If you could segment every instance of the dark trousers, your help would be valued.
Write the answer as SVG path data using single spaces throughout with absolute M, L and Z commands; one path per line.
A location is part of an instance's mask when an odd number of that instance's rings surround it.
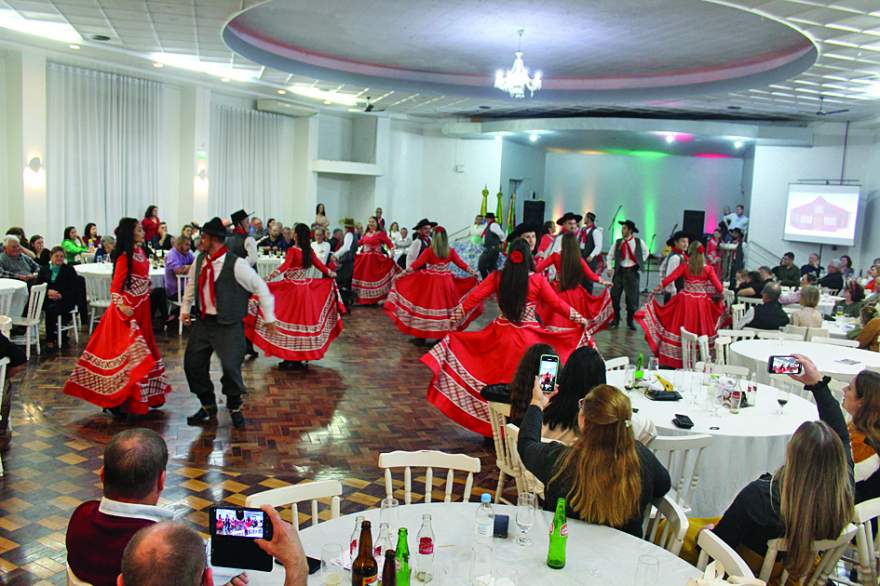
M 238 409 L 242 403 L 242 396 L 246 391 L 241 372 L 241 366 L 244 359 L 245 349 L 244 325 L 240 322 L 228 325 L 218 324 L 216 317 L 209 317 L 196 321 L 190 333 L 184 357 L 184 369 L 190 391 L 197 395 L 203 406 L 216 406 L 216 400 L 210 374 L 210 362 L 212 354 L 216 353 L 220 361 L 222 370 L 221 382 L 222 392 L 227 397 L 227 407 L 231 410 Z
M 164 288 L 153 288 L 150 293 L 150 297 L 151 317 L 158 312 L 160 318 L 163 323 L 168 320 L 168 297 Z
M 478 269 L 482 278 L 486 278 L 490 273 L 495 271 L 497 268 L 498 259 L 500 254 L 500 247 L 491 247 L 485 249 L 481 254 L 478 261 Z
M 627 269 L 621 268 L 616 268 L 613 275 L 611 292 L 613 307 L 615 314 L 615 320 L 620 320 L 620 302 L 622 293 L 626 295 L 627 322 L 632 321 L 637 310 L 639 301 L 639 292 L 640 274 L 638 268 Z
M 52 342 L 56 341 L 57 331 L 57 320 L 60 315 L 62 318 L 62 323 L 67 324 L 70 320 L 70 311 L 74 308 L 75 304 L 62 299 L 57 301 L 47 299 L 44 303 L 43 309 L 46 315 L 45 330 L 46 328 L 46 340 Z
M 593 291 L 594 283 L 589 279 L 585 276 L 581 284 L 585 288 L 588 293 L 592 295 Z M 596 273 L 598 265 L 598 259 L 594 258 L 588 261 L 584 257 L 584 259 L 591 270 Z

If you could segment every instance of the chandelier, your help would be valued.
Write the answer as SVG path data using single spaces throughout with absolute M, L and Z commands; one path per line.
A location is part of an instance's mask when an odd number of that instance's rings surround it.
M 525 97 L 525 90 L 528 89 L 531 96 L 542 87 L 541 72 L 537 70 L 532 78 L 529 75 L 529 71 L 525 66 L 523 60 L 523 53 L 521 49 L 521 43 L 524 30 L 520 29 L 518 32 L 519 38 L 519 44 L 518 49 L 515 53 L 515 59 L 512 68 L 505 73 L 501 69 L 496 72 L 494 87 L 500 90 L 507 92 L 511 98 L 521 99 Z

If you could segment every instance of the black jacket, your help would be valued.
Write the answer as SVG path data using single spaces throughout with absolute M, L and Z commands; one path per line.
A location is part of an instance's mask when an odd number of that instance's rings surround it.
M 842 273 L 838 272 L 829 273 L 820 279 L 818 281 L 819 286 L 825 287 L 829 289 L 838 291 L 844 288 L 844 281 Z
M 48 283 L 48 290 L 54 290 L 61 294 L 61 304 L 64 311 L 70 311 L 75 305 L 83 316 L 87 313 L 88 307 L 86 300 L 85 283 L 83 278 L 79 276 L 71 265 L 63 264 L 54 283 L 51 279 L 50 266 L 41 267 L 37 279 L 37 284 Z M 47 296 L 45 304 L 51 303 Z
M 754 318 L 748 323 L 746 327 L 765 330 L 777 330 L 789 323 L 789 318 L 782 306 L 778 301 L 761 304 L 754 306 Z

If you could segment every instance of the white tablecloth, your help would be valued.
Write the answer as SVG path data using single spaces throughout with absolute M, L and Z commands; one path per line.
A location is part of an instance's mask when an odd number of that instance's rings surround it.
M 693 498 L 691 517 L 712 517 L 721 515 L 742 488 L 765 472 L 773 472 L 784 463 L 786 446 L 791 436 L 804 421 L 817 420 L 818 414 L 814 404 L 798 396 L 789 395 L 789 402 L 780 415 L 776 397 L 781 391 L 767 385 L 759 384 L 756 405 L 742 409 L 736 415 L 722 407 L 718 409 L 718 417 L 714 416 L 705 399 L 709 392 L 700 385 L 701 374 L 662 370 L 661 376 L 668 379 L 685 398 L 679 402 L 651 401 L 638 391 L 629 393 L 634 408 L 639 409 L 638 414 L 652 420 L 657 427 L 659 435 L 707 434 L 713 436 L 712 444 L 704 451 L 699 471 L 700 481 Z M 695 424 L 691 430 L 677 429 L 671 422 L 678 413 L 688 415 Z M 609 372 L 608 383 L 623 389 L 623 372 Z M 692 400 L 693 395 L 697 397 L 697 405 Z
M 854 375 L 868 367 L 880 368 L 880 353 L 833 345 L 794 341 L 754 340 L 742 340 L 730 345 L 730 364 L 746 366 L 756 373 L 760 382 L 770 383 L 771 376 L 767 371 L 767 363 L 770 355 L 801 354 L 811 359 L 824 374 L 840 380 L 848 380 Z
M 495 505 L 495 513 L 509 515 L 509 537 L 505 540 L 493 539 L 495 564 L 518 569 L 518 586 L 551 584 L 555 586 L 596 585 L 633 585 L 639 556 L 648 555 L 659 561 L 658 586 L 684 586 L 690 577 L 699 575 L 696 569 L 672 554 L 650 543 L 613 529 L 572 520 L 568 521 L 569 535 L 566 554 L 567 566 L 561 570 L 550 569 L 546 564 L 549 529 L 552 519 L 552 513 L 541 511 L 529 533 L 534 545 L 522 548 L 514 542 L 518 531 L 515 521 L 515 507 Z M 421 514 L 432 514 L 432 526 L 435 536 L 435 570 L 431 586 L 466 586 L 470 566 L 469 557 L 473 540 L 474 519 L 477 503 L 433 503 L 399 507 L 400 526 L 408 528 L 410 551 L 414 551 L 416 535 L 421 525 Z M 348 515 L 301 530 L 301 538 L 306 554 L 320 560 L 322 546 L 329 544 L 339 544 L 345 549 L 353 531 L 356 515 Z M 248 572 L 251 586 L 283 584 L 283 570 L 277 567 L 273 573 Z M 361 513 L 372 523 L 374 539 L 378 535 L 379 509 L 372 509 Z M 321 585 L 320 571 L 309 578 L 309 585 Z M 219 572 L 223 578 L 230 572 L 215 570 L 215 581 Z M 413 575 L 411 584 L 420 584 Z M 396 536 L 396 527 L 391 532 Z
M 7 315 L 10 317 L 21 317 L 28 302 L 28 291 L 26 283 L 17 279 L 0 278 L 0 315 Z
M 77 273 L 85 278 L 94 277 L 103 277 L 108 279 L 112 276 L 113 265 L 110 263 L 92 263 L 90 264 L 82 264 L 73 266 Z M 164 281 L 165 273 L 163 267 L 155 268 L 151 267 L 149 273 L 152 288 L 164 288 Z M 109 280 L 106 285 L 109 287 Z
M 848 338 L 849 333 L 858 327 L 858 318 L 836 318 L 835 321 L 824 321 L 822 327 L 828 330 L 829 333 L 829 337 L 844 339 Z
M 265 279 L 271 272 L 279 267 L 283 263 L 284 257 L 264 256 L 259 256 L 257 262 L 256 269 L 259 275 Z

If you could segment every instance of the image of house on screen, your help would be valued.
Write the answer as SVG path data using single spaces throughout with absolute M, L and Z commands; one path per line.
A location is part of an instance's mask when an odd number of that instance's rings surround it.
M 792 209 L 790 213 L 789 223 L 796 229 L 814 231 L 834 232 L 846 228 L 850 220 L 851 213 L 826 201 L 822 196 L 818 196 L 812 201 Z

